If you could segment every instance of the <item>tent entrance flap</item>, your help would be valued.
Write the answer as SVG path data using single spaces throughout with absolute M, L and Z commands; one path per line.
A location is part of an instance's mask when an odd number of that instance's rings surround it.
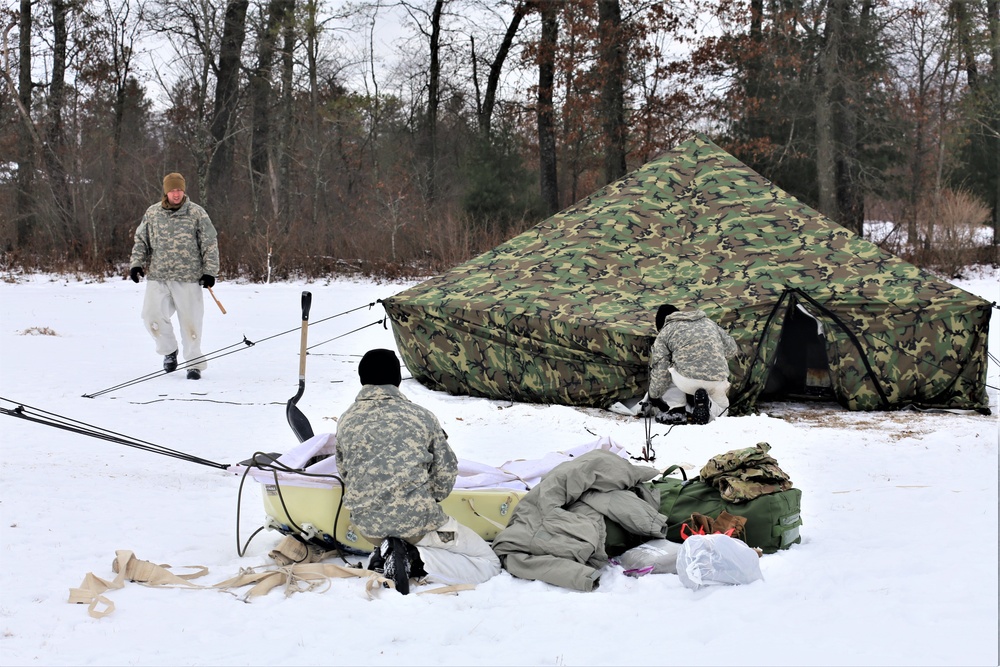
M 773 363 L 760 398 L 764 400 L 794 399 L 799 400 L 835 400 L 822 323 L 807 311 L 797 300 L 790 309 L 783 324 Z

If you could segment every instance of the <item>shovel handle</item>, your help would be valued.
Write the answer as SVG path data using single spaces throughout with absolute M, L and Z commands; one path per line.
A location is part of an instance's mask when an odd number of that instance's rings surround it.
M 308 320 L 312 296 L 310 291 L 303 291 L 301 296 L 302 318 L 302 323 L 300 345 L 300 353 L 299 378 L 300 382 L 304 382 L 305 377 L 306 355 Z
M 211 287 L 209 287 L 208 290 L 212 298 L 215 302 L 223 315 L 225 315 L 227 312 L 223 305 L 215 295 Z
M 302 319 L 303 321 L 307 321 L 308 319 L 311 306 L 311 300 L 312 296 L 310 291 L 303 291 L 301 297 Z

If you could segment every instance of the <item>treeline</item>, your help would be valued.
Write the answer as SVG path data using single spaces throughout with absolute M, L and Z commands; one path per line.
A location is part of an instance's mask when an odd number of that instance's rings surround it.
M 4 79 L 0 105 L 0 261 L 4 267 L 124 274 L 135 226 L 145 208 L 159 198 L 163 174 L 176 170 L 186 175 L 190 197 L 207 208 L 220 233 L 224 278 L 264 279 L 360 272 L 369 275 L 421 274 L 450 267 L 529 227 L 700 131 L 771 180 L 847 227 L 862 233 L 865 219 L 889 220 L 898 230 L 892 250 L 922 265 L 941 264 L 943 247 L 954 249 L 956 235 L 996 226 L 1000 173 L 1000 0 L 683 0 L 422 0 L 324 3 L 316 0 L 229 0 L 224 3 L 171 0 L 22 0 L 4 11 Z M 391 51 L 380 45 L 386 28 L 402 25 Z M 978 261 L 997 261 L 995 244 Z M 154 45 L 154 69 L 144 66 Z

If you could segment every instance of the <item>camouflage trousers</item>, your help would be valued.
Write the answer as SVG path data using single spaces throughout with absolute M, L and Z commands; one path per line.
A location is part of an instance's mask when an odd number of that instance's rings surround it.
M 670 409 L 687 406 L 687 395 L 693 395 L 699 389 L 705 389 L 710 400 L 710 415 L 712 419 L 719 417 L 729 406 L 728 391 L 731 383 L 727 380 L 716 381 L 691 379 L 679 373 L 674 368 L 670 368 L 670 374 L 671 384 L 661 397 Z

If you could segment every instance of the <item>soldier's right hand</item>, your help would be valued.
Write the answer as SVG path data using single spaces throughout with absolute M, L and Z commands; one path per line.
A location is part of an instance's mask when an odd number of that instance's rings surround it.
M 130 268 L 130 277 L 133 282 L 138 283 L 140 278 L 144 276 L 144 272 L 142 268 L 138 266 Z

